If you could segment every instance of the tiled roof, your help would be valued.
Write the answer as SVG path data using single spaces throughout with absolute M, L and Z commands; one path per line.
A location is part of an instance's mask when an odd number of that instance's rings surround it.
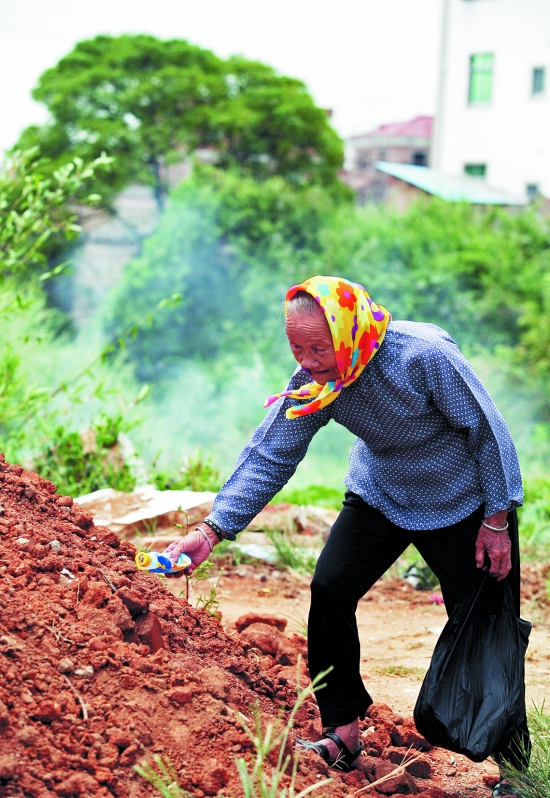
M 419 116 L 411 120 L 383 125 L 374 130 L 368 132 L 365 136 L 382 137 L 420 137 L 431 138 L 433 126 L 434 117 L 428 116 Z M 359 138 L 359 136 L 355 136 L 351 138 Z

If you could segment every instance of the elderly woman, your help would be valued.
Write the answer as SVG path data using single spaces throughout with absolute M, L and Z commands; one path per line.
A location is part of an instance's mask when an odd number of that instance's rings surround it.
M 212 513 L 196 529 L 166 551 L 173 560 L 183 551 L 192 558 L 191 571 L 207 557 L 218 540 L 234 538 L 290 479 L 315 433 L 332 419 L 357 435 L 345 483 L 347 487 L 342 509 L 318 561 L 311 587 L 308 646 L 310 676 L 332 668 L 317 698 L 325 733 L 319 742 L 301 741 L 334 766 L 350 770 L 361 753 L 358 721 L 372 702 L 360 676 L 360 649 L 355 614 L 358 601 L 412 542 L 439 579 L 448 614 L 480 581 L 487 557 L 492 577 L 510 582 L 519 616 L 519 564 L 516 510 L 524 498 L 516 451 L 504 421 L 472 369 L 447 333 L 433 324 L 392 320 L 389 311 L 373 302 L 363 287 L 339 278 L 316 276 L 290 289 L 285 301 L 286 331 L 292 353 L 299 364 L 286 390 L 265 402 L 272 407 L 241 454 L 234 471 L 217 496 Z M 494 757 L 518 762 L 512 741 L 503 740 Z M 525 722 L 517 732 L 527 749 L 530 742 Z M 493 795 L 513 795 L 507 783 L 501 782 Z

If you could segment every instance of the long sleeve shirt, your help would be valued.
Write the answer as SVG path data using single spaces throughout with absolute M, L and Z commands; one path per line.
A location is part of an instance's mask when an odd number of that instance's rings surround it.
M 218 494 L 209 518 L 232 540 L 291 478 L 315 433 L 332 419 L 358 436 L 351 453 L 345 485 L 401 528 L 413 530 L 436 529 L 457 523 L 484 503 L 486 516 L 522 505 L 523 495 L 519 465 L 514 445 L 504 420 L 467 360 L 447 333 L 436 325 L 404 321 L 391 321 L 379 351 L 352 385 L 343 389 L 335 401 L 317 412 L 299 418 L 287 419 L 284 411 L 298 400 L 282 398 L 273 405 L 242 452 L 233 473 Z M 290 391 L 312 381 L 307 372 L 298 367 L 289 383 Z

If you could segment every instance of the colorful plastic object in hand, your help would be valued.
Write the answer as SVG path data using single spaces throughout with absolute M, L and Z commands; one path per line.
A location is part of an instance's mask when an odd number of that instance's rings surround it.
M 136 554 L 135 559 L 136 565 L 139 570 L 162 574 L 173 574 L 180 573 L 188 567 L 191 563 L 191 559 L 184 553 L 181 554 L 175 564 L 167 557 L 156 552 L 151 552 L 141 551 Z

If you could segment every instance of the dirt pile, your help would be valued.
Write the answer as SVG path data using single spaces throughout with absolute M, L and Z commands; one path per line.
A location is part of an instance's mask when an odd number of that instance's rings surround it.
M 250 706 L 256 704 L 266 719 L 291 706 L 295 698 L 296 659 L 304 650 L 304 638 L 285 634 L 284 623 L 254 616 L 240 620 L 240 631 L 228 636 L 217 620 L 168 593 L 156 577 L 137 572 L 134 565 L 135 547 L 106 528 L 94 526 L 92 518 L 68 497 L 58 496 L 54 485 L 18 467 L 6 464 L 0 455 L 0 793 L 4 796 L 127 796 L 137 798 L 153 792 L 131 767 L 158 752 L 170 756 L 183 787 L 195 796 L 242 794 L 234 760 L 238 756 L 252 757 L 251 744 L 240 723 L 240 717 L 250 718 Z M 383 706 L 362 724 L 367 753 L 360 771 L 334 776 L 334 782 L 323 789 L 324 796 L 345 796 L 381 777 L 409 746 L 425 746 L 409 720 L 400 722 Z M 396 777 L 378 788 L 368 790 L 365 795 L 414 794 L 427 798 L 446 798 L 454 793 L 440 790 L 428 758 L 427 770 Z M 310 753 L 299 763 L 298 790 L 329 773 L 323 762 Z M 314 701 L 308 699 L 297 715 L 297 734 L 305 737 L 321 730 Z

